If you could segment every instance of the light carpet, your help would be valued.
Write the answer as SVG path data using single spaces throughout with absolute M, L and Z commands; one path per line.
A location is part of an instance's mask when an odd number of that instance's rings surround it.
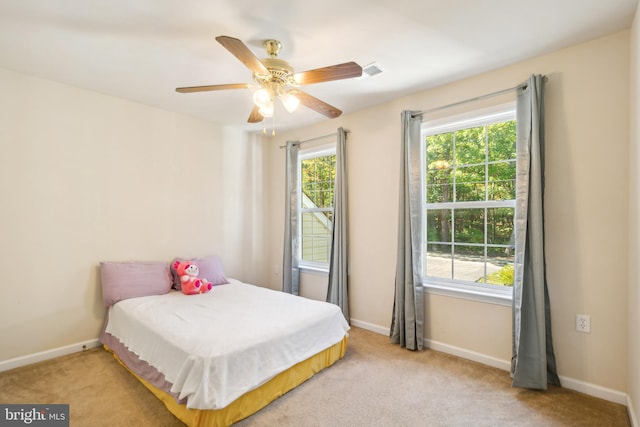
M 391 344 L 388 337 L 358 328 L 352 328 L 347 352 L 344 358 L 252 416 L 237 423 L 237 427 L 266 426 L 538 426 L 630 426 L 625 406 L 553 386 L 548 391 L 535 391 L 512 388 L 508 372 L 435 351 L 412 352 Z M 158 427 L 183 425 L 153 395 L 119 365 L 111 355 L 102 349 L 95 349 L 0 373 L 0 403 L 70 403 L 71 426 L 148 426 Z

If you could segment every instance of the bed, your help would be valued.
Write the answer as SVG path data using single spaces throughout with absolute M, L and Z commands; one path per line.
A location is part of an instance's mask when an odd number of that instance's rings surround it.
M 107 318 L 101 338 L 103 344 L 121 364 L 159 398 L 176 417 L 189 426 L 208 426 L 229 425 L 249 416 L 343 357 L 346 349 L 349 326 L 337 306 L 279 292 L 220 276 L 223 283 L 215 283 L 210 293 L 187 295 L 172 288 L 174 281 L 164 263 L 102 263 L 103 296 L 107 307 Z M 161 280 L 162 286 L 154 285 Z M 164 283 L 168 275 L 169 284 Z

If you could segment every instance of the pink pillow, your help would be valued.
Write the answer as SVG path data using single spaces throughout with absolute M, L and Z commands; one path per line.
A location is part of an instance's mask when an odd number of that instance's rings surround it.
M 100 262 L 103 297 L 104 304 L 107 308 L 121 300 L 136 297 L 151 295 L 160 295 L 168 293 L 171 290 L 172 282 L 169 266 L 166 262 Z
M 197 265 L 199 269 L 199 273 L 198 277 L 206 279 L 210 281 L 215 286 L 229 283 L 224 274 L 221 260 L 219 256 L 207 256 L 209 257 L 189 259 L 187 260 Z M 173 288 L 177 290 L 181 290 L 181 283 L 176 271 L 172 268 L 171 268 L 171 272 L 173 280 Z M 183 261 L 188 259 L 180 258 L 176 258 L 169 264 L 172 266 L 175 261 Z

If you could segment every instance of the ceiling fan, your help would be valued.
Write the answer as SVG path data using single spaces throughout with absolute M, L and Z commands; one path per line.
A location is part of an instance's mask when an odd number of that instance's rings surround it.
M 176 88 L 176 92 L 185 93 L 231 89 L 259 88 L 253 94 L 254 106 L 248 118 L 248 123 L 256 123 L 261 121 L 266 117 L 272 117 L 274 110 L 274 100 L 278 97 L 289 113 L 293 111 L 301 104 L 329 118 L 335 118 L 342 114 L 341 110 L 299 89 L 300 86 L 336 80 L 358 77 L 362 76 L 362 67 L 354 62 L 349 62 L 296 73 L 289 63 L 276 57 L 282 46 L 279 41 L 271 39 L 266 40 L 262 43 L 270 57 L 259 60 L 241 40 L 227 36 L 217 36 L 216 40 L 247 67 L 252 71 L 255 84 L 243 83 L 185 87 Z

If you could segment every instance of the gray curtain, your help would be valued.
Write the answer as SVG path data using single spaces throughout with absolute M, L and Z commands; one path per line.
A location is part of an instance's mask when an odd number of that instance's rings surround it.
M 423 334 L 424 304 L 421 266 L 422 248 L 422 230 L 421 211 L 422 207 L 420 126 L 422 117 L 419 113 L 410 111 L 402 111 L 401 165 L 398 226 L 398 239 L 394 305 L 392 317 L 391 336 L 392 342 L 411 350 L 421 350 L 423 346 Z
M 287 141 L 286 148 L 286 181 L 285 204 L 285 224 L 283 270 L 283 291 L 295 295 L 299 294 L 299 248 L 298 215 L 299 203 L 298 199 L 299 165 L 298 159 L 299 151 L 299 142 Z
M 556 369 L 552 340 L 549 300 L 545 268 L 544 235 L 544 97 L 545 77 L 533 74 L 529 79 L 525 88 L 519 90 L 517 98 L 517 168 L 515 230 L 516 235 L 526 237 L 516 239 L 513 299 L 513 345 L 511 371 L 512 386 L 535 389 L 546 389 L 548 383 L 560 385 Z
M 327 296 L 326 301 L 338 305 L 341 309 L 345 318 L 349 323 L 348 290 L 348 281 L 349 265 L 348 250 L 349 246 L 348 237 L 348 206 L 347 187 L 346 132 L 341 126 L 337 133 L 336 156 L 336 169 L 334 190 L 333 219 L 333 224 L 330 263 Z

